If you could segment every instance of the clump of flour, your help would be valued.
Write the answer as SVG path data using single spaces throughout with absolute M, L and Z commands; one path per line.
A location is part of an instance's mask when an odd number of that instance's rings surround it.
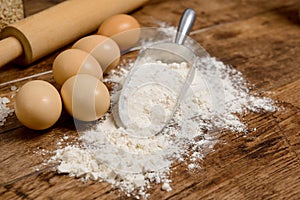
M 218 139 L 218 133 L 222 130 L 229 130 L 242 133 L 247 131 L 247 127 L 238 116 L 246 114 L 250 111 L 254 112 L 265 111 L 276 111 L 272 99 L 251 95 L 246 82 L 240 72 L 210 56 L 196 58 L 196 70 L 194 78 L 174 118 L 168 126 L 164 129 L 163 134 L 155 135 L 145 135 L 136 134 L 134 125 L 129 130 L 116 126 L 113 113 L 107 113 L 104 118 L 100 120 L 94 128 L 80 133 L 81 146 L 69 146 L 57 150 L 55 156 L 50 160 L 60 162 L 56 169 L 58 173 L 67 173 L 73 176 L 87 180 L 106 181 L 130 196 L 148 198 L 147 190 L 151 187 L 151 183 L 160 184 L 163 191 L 172 191 L 172 181 L 169 177 L 174 162 L 186 162 L 188 170 L 196 170 L 200 167 L 198 163 L 214 146 Z M 139 88 L 134 94 L 130 94 L 127 98 L 135 96 L 128 102 L 131 109 L 128 113 L 139 128 L 138 134 L 141 127 L 149 127 L 157 117 L 152 116 L 162 111 L 166 115 L 170 113 L 168 109 L 173 108 L 175 100 L 174 95 L 178 90 L 166 86 L 168 79 L 162 85 L 160 81 L 167 77 L 160 72 L 156 74 L 159 84 L 155 83 Z M 112 71 L 109 76 L 105 78 L 103 82 L 109 82 L 116 85 L 111 93 L 112 108 L 118 100 L 120 90 L 132 65 L 131 61 L 127 66 L 123 66 L 118 70 Z M 174 63 L 168 64 L 159 63 L 165 65 L 166 73 L 177 74 L 184 78 L 190 69 L 185 63 Z M 137 82 L 147 79 L 142 76 L 136 76 Z M 173 84 L 179 86 L 182 82 L 174 79 Z

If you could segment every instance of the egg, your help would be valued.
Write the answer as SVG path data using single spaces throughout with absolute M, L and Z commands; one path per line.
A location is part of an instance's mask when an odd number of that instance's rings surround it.
M 15 113 L 19 121 L 25 126 L 31 129 L 37 130 L 41 130 L 46 129 L 50 127 L 56 123 L 59 118 L 61 114 L 62 108 L 62 104 L 61 99 L 59 93 L 54 86 L 49 83 L 45 81 L 39 80 L 34 80 L 27 83 L 21 87 L 16 96 L 14 104 Z
M 109 92 L 106 86 L 98 79 L 93 76 L 85 74 L 78 74 L 68 79 L 63 85 L 61 89 L 61 95 L 67 112 L 75 118 L 82 121 L 93 121 L 98 119 L 102 116 L 108 111 L 110 104 L 110 97 Z
M 120 50 L 118 46 L 115 41 L 105 36 L 95 35 L 91 35 L 80 39 L 71 47 L 75 49 L 80 49 L 89 53 L 98 61 L 101 66 L 104 73 L 108 73 L 109 71 L 110 70 L 118 65 L 120 58 Z
M 109 17 L 105 20 L 100 26 L 97 32 L 97 34 L 102 35 L 104 35 L 112 38 L 119 46 L 121 50 L 124 50 L 129 48 L 133 46 L 139 40 L 140 34 L 140 25 L 138 21 L 133 17 L 129 15 L 125 14 L 120 14 Z
M 96 59 L 90 54 L 82 50 L 78 49 L 69 49 L 60 53 L 55 59 L 52 66 L 53 75 L 56 82 L 60 85 L 61 85 L 70 77 L 80 73 L 81 74 L 88 74 L 100 79 L 101 81 L 103 78 L 103 74 L 102 69 L 100 65 Z

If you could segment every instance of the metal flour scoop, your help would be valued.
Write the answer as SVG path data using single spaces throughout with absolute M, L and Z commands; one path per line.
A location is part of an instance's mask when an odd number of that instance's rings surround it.
M 138 137 L 147 137 L 160 134 L 165 127 L 170 123 L 184 96 L 193 79 L 195 71 L 194 63 L 196 56 L 194 52 L 189 48 L 183 45 L 185 40 L 193 25 L 195 18 L 195 12 L 191 9 L 186 9 L 181 17 L 174 43 L 171 42 L 157 43 L 141 51 L 126 79 L 121 91 L 118 101 L 112 110 L 113 115 L 117 126 L 122 127 Z M 187 70 L 185 74 L 179 73 L 175 70 L 166 70 L 166 67 L 171 65 L 176 62 L 180 67 L 183 62 Z M 153 99 L 152 93 L 153 89 L 160 90 L 158 99 Z M 144 117 L 144 112 L 150 119 L 139 120 Z M 163 104 L 155 104 L 154 102 L 163 102 Z M 151 104 L 151 108 L 147 107 Z M 144 123 L 139 123 L 140 120 Z

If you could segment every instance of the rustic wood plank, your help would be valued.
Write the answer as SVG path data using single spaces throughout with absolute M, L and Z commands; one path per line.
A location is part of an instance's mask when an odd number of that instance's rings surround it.
M 300 107 L 300 103 L 299 98 L 300 100 L 300 93 L 297 91 L 300 91 L 300 80 L 298 80 L 291 83 L 277 89 L 275 91 L 271 96 L 278 99 L 278 100 L 291 104 L 299 109 Z
M 297 1 L 293 0 L 285 1 L 275 0 L 271 2 L 264 0 L 245 1 L 241 0 L 212 0 L 214 1 L 207 0 L 201 1 L 193 0 L 195 1 L 177 0 L 178 1 L 170 0 L 162 0 L 146 6 L 135 14 L 145 26 L 158 26 L 155 22 L 160 21 L 167 22 L 174 26 L 177 26 L 181 13 L 185 8 L 192 8 L 196 10 L 197 16 L 195 24 L 192 30 L 197 30 L 217 25 L 224 24 L 237 21 L 242 20 L 280 8 L 287 6 L 296 5 Z
M 91 182 L 85 183 L 79 180 L 70 177 L 59 175 L 61 176 L 57 176 L 54 172 L 49 171 L 44 173 L 42 177 L 37 174 L 30 177 L 25 181 L 16 182 L 16 184 L 4 186 L 14 193 L 18 194 L 19 193 L 25 194 L 27 199 L 43 199 L 47 198 L 58 199 L 65 199 L 71 197 L 78 199 L 91 199 L 96 198 L 106 193 L 106 194 L 110 193 L 114 193 L 111 187 L 108 183 L 103 183 Z M 94 192 L 85 192 L 88 190 Z M 41 189 L 43 192 L 43 194 L 40 193 Z
M 278 121 L 278 126 L 283 134 L 284 134 L 289 145 L 292 151 L 294 151 L 299 161 L 300 161 L 300 99 L 300 80 L 299 80 L 289 84 L 277 89 L 273 94 L 279 101 L 284 102 L 284 106 L 283 107 L 280 115 L 273 115 L 276 117 L 276 121 Z
M 233 66 L 240 70 L 249 82 L 254 84 L 262 90 L 268 90 L 282 86 L 300 78 L 300 59 L 299 55 L 300 49 L 300 37 L 299 20 L 296 20 L 297 16 L 297 5 L 295 5 L 261 15 L 256 16 L 252 18 L 232 24 L 226 24 L 207 31 L 195 33 L 193 37 L 204 46 L 210 54 L 218 58 L 224 62 Z
M 214 56 L 242 71 L 246 78 L 257 86 L 253 91 L 268 90 L 272 89 L 273 93 L 269 95 L 278 100 L 286 109 L 272 113 L 249 114 L 244 118 L 250 129 L 257 128 L 246 135 L 224 132 L 214 152 L 210 153 L 201 163 L 202 168 L 197 170 L 193 173 L 187 170 L 185 165 L 174 166 L 172 176 L 174 190 L 168 193 L 161 191 L 160 186 L 156 185 L 151 190 L 151 199 L 200 199 L 297 199 L 300 195 L 300 179 L 299 156 L 300 146 L 299 77 L 299 44 L 300 30 L 296 19 L 297 1 L 211 1 L 173 1 L 169 0 L 150 4 L 133 14 L 145 24 L 150 24 L 155 20 L 169 21 L 175 26 L 180 15 L 179 11 L 186 6 L 193 6 L 203 11 L 201 19 L 197 19 L 196 28 L 192 37 L 198 41 Z M 59 175 L 47 170 L 41 173 L 35 172 L 35 167 L 41 164 L 43 159 L 47 159 L 50 155 L 33 154 L 37 147 L 52 150 L 56 148 L 56 143 L 65 134 L 75 137 L 77 133 L 74 129 L 72 119 L 65 114 L 56 125 L 42 134 L 21 127 L 14 129 L 10 124 L 8 129 L 0 134 L 0 151 L 5 153 L 0 156 L 0 196 L 6 199 L 43 199 L 47 198 L 64 199 L 72 197 L 84 199 L 102 198 L 107 199 L 128 199 L 123 194 L 113 189 L 106 183 L 97 183 L 93 182 L 83 183 L 75 179 Z M 7 66 L 4 71 L 0 71 L 0 82 L 49 70 L 56 53 L 35 64 L 38 68 L 17 69 Z M 0 89 L 1 94 L 10 95 L 10 85 Z M 53 82 L 53 78 L 50 74 L 39 78 Z M 166 8 L 172 11 L 170 15 L 157 15 L 165 12 Z M 16 118 L 11 118 L 8 122 L 16 124 Z M 204 30 L 196 30 L 204 27 L 212 27 Z M 18 86 L 24 82 L 18 82 Z
M 18 197 L 18 195 L 17 194 L 2 186 L 0 186 L 0 195 L 2 199 L 17 199 Z
M 68 141 L 70 142 L 76 137 L 78 137 L 78 135 L 73 125 L 71 118 L 65 114 L 61 118 L 65 118 L 58 123 L 50 130 L 42 131 L 38 132 L 22 127 L 13 130 L 8 133 L 0 134 L 0 151 L 6 153 L 1 155 L 0 160 L 1 163 L 0 168 L 0 184 L 5 184 L 13 180 L 27 175 L 28 174 L 35 172 L 37 167 L 42 164 L 44 160 L 48 160 L 52 154 L 46 153 L 49 151 L 54 151 L 58 147 L 57 143 L 67 134 L 69 138 Z M 65 144 L 68 142 L 64 141 L 62 142 Z

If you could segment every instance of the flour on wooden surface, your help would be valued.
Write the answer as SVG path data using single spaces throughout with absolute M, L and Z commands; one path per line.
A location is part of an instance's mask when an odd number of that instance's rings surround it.
M 10 98 L 12 99 L 13 99 L 16 94 L 16 93 L 18 89 L 16 86 L 11 86 L 11 95 L 9 99 L 8 97 L 0 97 L 0 126 L 3 126 L 5 124 L 7 117 L 13 114 L 14 113 L 14 109 L 10 108 L 11 107 L 7 105 L 11 102 Z
M 56 169 L 58 173 L 67 173 L 73 176 L 87 180 L 105 181 L 129 195 L 138 198 L 147 198 L 150 194 L 146 193 L 152 184 L 161 184 L 161 190 L 172 191 L 172 182 L 170 175 L 174 162 L 183 162 L 187 164 L 187 170 L 196 170 L 201 167 L 199 163 L 214 147 L 221 130 L 229 130 L 233 132 L 247 133 L 247 125 L 238 117 L 249 112 L 272 111 L 276 109 L 272 100 L 268 98 L 250 94 L 249 86 L 240 72 L 233 68 L 212 57 L 197 57 L 195 76 L 187 94 L 170 125 L 164 130 L 164 134 L 146 137 L 140 137 L 133 132 L 134 128 L 129 131 L 121 127 L 117 127 L 112 114 L 108 112 L 97 124 L 93 129 L 80 133 L 80 139 L 83 145 L 69 146 L 57 150 L 51 161 L 60 161 Z M 153 122 L 149 119 L 151 109 L 156 110 L 157 102 L 161 103 L 159 108 L 167 112 L 174 102 L 174 94 L 161 87 L 148 87 L 138 91 L 137 96 L 131 102 L 134 109 L 130 110 L 130 114 L 139 126 L 147 126 Z M 115 84 L 111 96 L 112 106 L 116 103 L 122 85 L 132 65 L 131 61 L 127 66 L 123 66 L 120 71 L 112 71 L 109 76 L 104 79 L 105 82 L 111 82 Z M 183 64 L 176 63 L 165 69 L 180 74 L 186 74 L 189 69 Z M 145 103 L 143 106 L 139 105 L 139 101 Z M 139 80 L 143 80 L 143 76 L 139 76 Z M 162 78 L 157 74 L 158 80 Z M 174 81 L 175 85 L 181 83 Z
M 3 126 L 5 123 L 8 116 L 13 114 L 14 113 L 14 109 L 11 108 L 7 105 L 12 101 L 9 98 L 5 97 L 0 97 L 0 126 Z M 16 93 L 18 88 L 15 86 L 11 86 L 11 97 L 9 97 L 13 99 Z
M 6 121 L 6 118 L 11 114 L 15 111 L 14 110 L 9 108 L 7 105 L 7 104 L 11 102 L 10 101 L 7 97 L 0 97 L 0 126 L 3 126 Z

